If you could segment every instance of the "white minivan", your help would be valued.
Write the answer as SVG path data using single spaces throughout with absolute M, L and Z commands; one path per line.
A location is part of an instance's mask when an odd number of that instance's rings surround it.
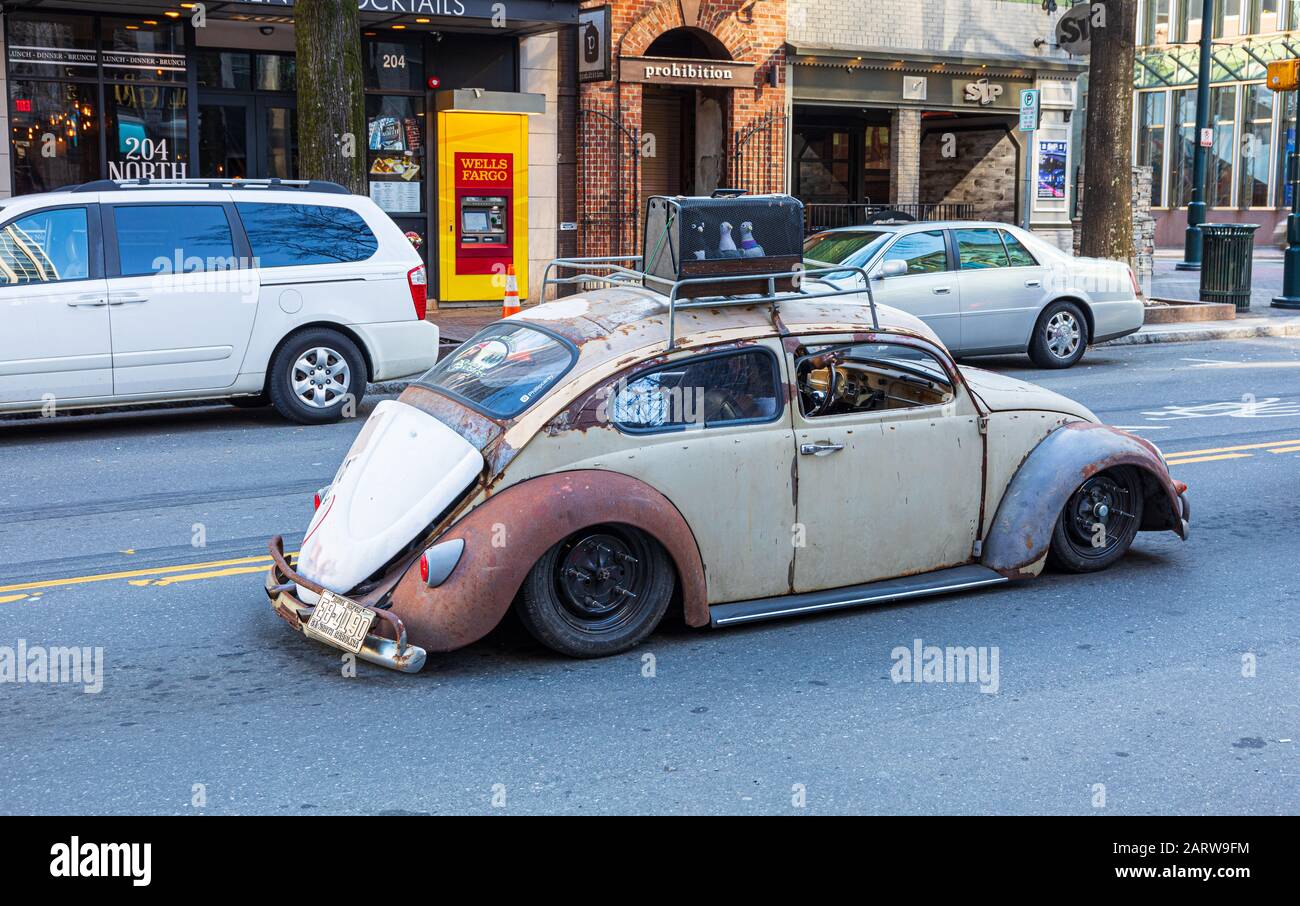
M 359 403 L 368 383 L 427 371 L 437 360 L 439 330 L 425 319 L 427 276 L 420 256 L 394 221 L 370 200 L 333 183 L 277 180 L 98 181 L 62 191 L 0 200 L 0 412 L 44 411 L 134 403 L 222 398 L 241 406 L 273 405 L 284 417 L 307 424 L 337 421 Z

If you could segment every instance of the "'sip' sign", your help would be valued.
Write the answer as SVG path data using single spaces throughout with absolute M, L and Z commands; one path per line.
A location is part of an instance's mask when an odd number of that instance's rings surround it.
M 1039 89 L 1021 89 L 1020 94 L 1020 114 L 1019 131 L 1026 132 L 1032 132 L 1037 129 L 1039 121 L 1040 95 Z

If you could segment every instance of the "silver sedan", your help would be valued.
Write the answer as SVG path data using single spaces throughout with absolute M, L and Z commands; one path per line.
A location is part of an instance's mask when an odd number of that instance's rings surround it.
M 845 227 L 817 233 L 805 240 L 804 255 L 808 267 L 843 264 L 863 269 L 869 276 L 875 301 L 914 314 L 930 326 L 955 356 L 1026 353 L 1042 368 L 1067 368 L 1079 362 L 1087 346 L 1136 332 L 1143 324 L 1144 308 L 1132 269 L 1125 262 L 1073 257 L 1031 233 L 1010 225 L 990 222 L 947 221 Z M 842 287 L 862 286 L 862 275 L 855 270 L 808 281 L 807 291 L 815 293 L 821 283 Z

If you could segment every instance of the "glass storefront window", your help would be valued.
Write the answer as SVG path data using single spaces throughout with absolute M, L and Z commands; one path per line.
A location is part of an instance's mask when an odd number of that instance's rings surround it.
M 1250 8 L 1250 14 L 1248 22 L 1248 32 L 1252 34 L 1278 32 L 1281 28 L 1281 11 L 1285 0 L 1249 0 Z
M 1177 26 L 1175 30 L 1177 42 L 1197 42 L 1200 38 L 1203 8 L 1202 4 L 1193 0 L 1183 0 L 1178 6 Z
M 1171 0 L 1147 0 L 1144 10 L 1142 26 L 1142 32 L 1138 39 L 1139 44 L 1151 45 L 1168 43 L 1170 37 L 1169 33 L 1170 19 L 1170 6 Z
M 43 14 L 38 18 L 27 18 L 14 15 L 7 16 L 5 26 L 10 78 L 29 76 L 43 78 L 97 78 L 97 55 L 95 47 L 93 17 L 86 15 L 70 16 Z
M 389 214 L 412 214 L 424 211 L 425 149 L 424 100 L 417 97 L 368 95 L 366 99 L 367 129 L 367 165 L 371 198 Z
M 137 84 L 105 85 L 108 168 L 109 179 L 177 179 L 189 176 L 189 144 L 186 88 Z
M 1267 207 L 1270 203 L 1269 180 L 1273 157 L 1272 150 L 1272 126 L 1274 101 L 1277 96 L 1262 83 L 1243 85 L 1243 129 L 1240 152 L 1238 207 Z
M 263 91 L 296 92 L 296 72 L 295 59 L 292 55 L 260 53 L 256 57 L 256 90 Z
M 367 40 L 364 48 L 365 84 L 367 89 L 393 91 L 422 91 L 424 87 L 424 71 L 423 46 L 421 42 L 378 37 Z
M 1178 208 L 1185 207 L 1192 199 L 1194 172 L 1194 158 L 1198 141 L 1196 131 L 1196 110 L 1195 93 L 1192 89 L 1173 91 L 1174 114 L 1177 131 L 1176 143 L 1171 151 L 1170 207 Z
M 1213 207 L 1230 207 L 1232 202 L 1234 164 L 1237 156 L 1237 147 L 1235 139 L 1237 85 L 1212 87 L 1211 92 L 1211 120 L 1214 130 L 1214 144 L 1211 150 L 1210 170 L 1207 180 L 1207 203 Z
M 217 51 L 203 51 L 197 55 L 197 83 L 199 87 L 246 91 L 252 89 L 252 59 L 250 54 L 241 52 Z
M 854 201 L 854 188 L 850 183 L 850 136 L 847 131 L 813 127 L 798 128 L 793 137 L 794 155 L 797 165 L 795 173 L 797 184 L 796 194 L 807 203 L 844 203 Z
M 1219 0 L 1214 11 L 1214 25 L 1213 36 L 1216 38 L 1237 36 L 1243 32 L 1242 11 L 1243 0 Z
M 105 17 L 100 21 L 103 36 L 102 61 L 104 79 L 118 81 L 169 81 L 184 82 L 186 78 L 186 50 L 184 26 L 169 19 L 124 19 Z
M 1295 92 L 1286 92 L 1282 94 L 1283 102 L 1278 106 L 1282 107 L 1279 134 L 1279 142 L 1277 171 L 1277 182 L 1280 188 L 1276 202 L 1279 207 L 1290 207 L 1293 203 L 1291 187 L 1287 180 L 1287 161 L 1290 155 L 1296 152 L 1297 145 L 1295 127 L 1297 96 Z
M 1152 207 L 1164 206 L 1164 162 L 1166 123 L 1166 92 L 1155 91 L 1138 94 L 1138 118 L 1137 165 L 1150 166 L 1153 172 Z
M 10 124 L 16 194 L 50 191 L 61 187 L 92 181 L 100 177 L 97 87 L 93 84 L 20 80 L 13 80 L 9 86 Z

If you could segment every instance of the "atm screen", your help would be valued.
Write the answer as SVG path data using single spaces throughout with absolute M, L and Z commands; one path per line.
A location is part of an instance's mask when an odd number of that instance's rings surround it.
M 489 229 L 488 216 L 487 212 L 481 211 L 467 211 L 462 213 L 462 232 L 487 232 Z

